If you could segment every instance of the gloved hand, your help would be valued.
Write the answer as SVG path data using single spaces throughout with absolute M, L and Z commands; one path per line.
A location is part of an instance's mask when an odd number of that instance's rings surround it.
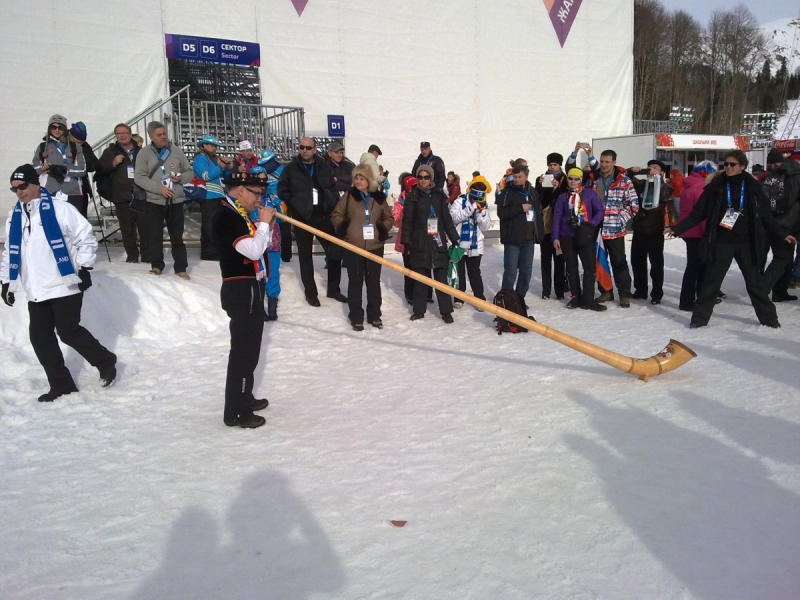
M 85 291 L 92 286 L 91 276 L 90 273 L 90 269 L 82 266 L 78 272 L 79 279 L 80 278 L 82 282 L 78 284 L 78 288 L 81 292 Z
M 2 283 L 2 299 L 5 304 L 12 307 L 15 301 L 15 296 L 13 292 L 9 292 L 9 283 Z
M 67 174 L 67 167 L 64 165 L 51 165 L 48 170 L 48 174 L 54 178 L 58 182 L 62 184 Z

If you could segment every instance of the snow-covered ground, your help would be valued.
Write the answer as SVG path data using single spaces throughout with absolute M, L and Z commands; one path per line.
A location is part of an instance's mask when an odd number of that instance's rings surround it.
M 322 308 L 312 308 L 302 300 L 296 260 L 284 266 L 279 322 L 266 324 L 256 390 L 270 397 L 266 426 L 256 430 L 229 429 L 222 424 L 223 389 L 228 347 L 227 321 L 218 304 L 218 265 L 199 262 L 197 249 L 190 252 L 191 281 L 147 275 L 147 266 L 125 264 L 118 249 L 110 265 L 101 253 L 84 306 L 83 323 L 119 356 L 119 379 L 112 388 L 100 389 L 96 372 L 71 350 L 65 354 L 82 392 L 43 405 L 35 400 L 48 386 L 27 339 L 27 312 L 23 299 L 12 309 L 0 305 L 0 598 L 9 599 L 476 598 L 786 600 L 800 597 L 800 302 L 777 305 L 782 330 L 759 328 L 735 267 L 723 286 L 730 298 L 717 308 L 708 328 L 688 330 L 688 315 L 676 310 L 685 246 L 677 239 L 667 242 L 666 298 L 661 307 L 637 300 L 629 311 L 613 305 L 605 314 L 565 310 L 562 302 L 540 300 L 538 249 L 529 304 L 538 321 L 629 356 L 653 356 L 672 336 L 694 349 L 699 357 L 677 370 L 644 383 L 533 333 L 496 336 L 490 315 L 467 307 L 455 313 L 455 325 L 444 325 L 435 309 L 422 321 L 409 323 L 400 274 L 384 269 L 384 330 L 351 331 L 344 306 L 322 297 Z M 492 246 L 483 261 L 488 292 L 499 288 L 502 251 Z M 317 258 L 317 276 L 324 290 L 324 272 Z

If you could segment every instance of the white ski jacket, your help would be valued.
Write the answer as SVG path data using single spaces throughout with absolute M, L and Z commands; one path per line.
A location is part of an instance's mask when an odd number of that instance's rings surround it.
M 80 293 L 77 284 L 66 284 L 60 273 L 52 250 L 46 237 L 39 212 L 40 198 L 29 201 L 30 215 L 23 205 L 22 220 L 22 240 L 20 250 L 21 259 L 18 282 L 27 293 L 27 299 L 33 303 Z M 75 207 L 65 201 L 53 199 L 53 207 L 76 273 L 82 267 L 92 268 L 96 259 L 97 242 L 91 225 L 78 211 Z M 8 242 L 13 211 L 13 207 L 8 216 L 5 228 L 6 240 L 0 265 L 0 282 L 5 283 L 10 282 Z

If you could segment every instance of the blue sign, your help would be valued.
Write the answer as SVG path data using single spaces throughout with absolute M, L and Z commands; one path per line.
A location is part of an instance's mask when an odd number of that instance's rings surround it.
M 344 115 L 327 115 L 328 125 L 328 137 L 334 137 L 341 138 L 345 137 L 345 120 Z
M 194 36 L 171 34 L 165 34 L 166 50 L 167 58 L 207 61 L 213 62 L 252 66 L 260 66 L 260 45 L 256 43 Z

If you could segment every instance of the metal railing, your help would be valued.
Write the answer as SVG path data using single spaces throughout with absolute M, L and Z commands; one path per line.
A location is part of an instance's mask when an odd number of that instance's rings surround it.
M 691 132 L 691 126 L 668 120 L 634 120 L 634 134 L 657 133 L 669 133 L 673 134 L 680 133 L 687 133 Z
M 238 142 L 245 139 L 251 141 L 256 148 L 270 148 L 276 155 L 279 160 L 288 161 L 296 155 L 299 141 L 305 134 L 304 109 L 296 107 L 276 106 L 257 104 L 246 104 L 202 101 L 195 104 L 200 113 L 196 116 L 195 123 L 199 129 L 196 132 L 198 138 L 208 134 L 213 135 L 218 138 L 220 152 L 231 154 L 238 152 Z
M 167 98 L 154 103 L 130 119 L 123 121 L 131 127 L 132 133 L 140 135 L 147 142 L 147 125 L 154 120 L 165 124 L 170 139 L 179 144 L 183 137 L 182 130 L 185 119 L 191 131 L 195 129 L 191 108 L 190 86 L 187 85 Z M 92 148 L 98 156 L 105 148 L 109 144 L 116 138 L 112 132 L 93 144 Z

